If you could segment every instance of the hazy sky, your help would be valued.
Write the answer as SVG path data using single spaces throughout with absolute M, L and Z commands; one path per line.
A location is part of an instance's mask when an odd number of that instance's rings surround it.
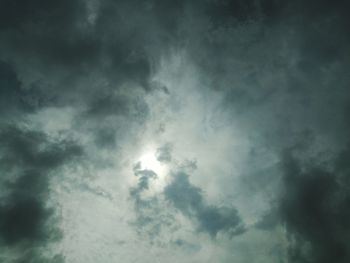
M 113 262 L 142 263 L 350 263 L 350 73 L 350 3 L 345 0 L 279 1 L 275 0 L 53 0 L 0 0 L 0 263 L 108 263 Z

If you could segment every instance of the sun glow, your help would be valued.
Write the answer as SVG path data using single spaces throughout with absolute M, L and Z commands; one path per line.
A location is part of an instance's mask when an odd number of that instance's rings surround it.
M 155 172 L 158 176 L 160 176 L 164 173 L 166 169 L 165 165 L 158 161 L 154 152 L 150 151 L 148 151 L 141 155 L 141 156 L 139 159 L 140 165 L 140 169 L 143 170 L 151 170 Z
M 155 174 L 156 172 L 157 177 L 150 181 L 150 190 L 156 191 L 156 192 L 161 190 L 164 186 L 167 180 L 166 174 L 168 173 L 169 169 L 167 165 L 166 164 L 159 161 L 158 160 L 156 156 L 156 151 L 150 150 L 148 150 L 143 153 L 138 159 L 138 170 L 152 170 Z
M 139 162 L 140 160 L 141 169 L 144 170 L 152 170 L 157 173 L 157 171 L 161 170 L 162 166 L 160 162 L 157 159 L 154 153 L 150 152 L 146 152 L 141 156 Z

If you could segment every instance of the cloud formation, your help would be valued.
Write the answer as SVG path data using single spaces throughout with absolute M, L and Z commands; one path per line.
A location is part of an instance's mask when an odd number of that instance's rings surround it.
M 164 190 L 165 197 L 169 201 L 180 211 L 185 215 L 196 220 L 198 225 L 198 230 L 206 232 L 212 237 L 215 237 L 220 231 L 224 231 L 231 236 L 244 233 L 245 230 L 241 220 L 236 209 L 227 207 L 219 207 L 207 205 L 204 200 L 202 190 L 189 182 L 189 176 L 182 172 L 180 172 L 173 176 L 173 180 Z
M 286 223 L 287 228 L 293 240 L 291 244 L 290 255 L 295 262 L 303 262 L 306 260 L 312 262 L 328 262 L 335 259 L 339 262 L 347 262 L 349 259 L 348 240 L 349 232 L 348 226 L 349 218 L 349 184 L 348 180 L 349 166 L 343 162 L 348 158 L 349 150 L 347 147 L 331 163 L 329 167 L 323 165 L 318 163 L 304 164 L 296 158 L 291 153 L 287 153 L 283 159 L 283 166 L 285 173 L 283 179 L 285 187 L 285 192 L 281 200 L 280 206 L 280 210 L 282 221 Z
M 0 173 L 0 262 L 15 262 L 153 262 L 160 259 L 170 262 L 349 262 L 349 130 L 350 97 L 348 69 L 350 65 L 349 2 L 344 0 L 294 1 L 260 0 L 189 0 L 185 1 L 155 0 L 64 0 L 58 1 L 36 0 L 3 0 L 0 4 Z M 141 163 L 140 157 L 145 153 L 153 158 L 146 168 Z
M 0 135 L 1 155 L 0 164 L 2 173 L 1 186 L 2 190 L 0 210 L 0 244 L 4 250 L 8 247 L 14 247 L 25 252 L 22 259 L 29 262 L 33 256 L 40 258 L 40 253 L 36 253 L 38 244 L 46 244 L 59 239 L 61 234 L 59 229 L 53 224 L 54 220 L 54 212 L 53 208 L 48 207 L 46 202 L 49 196 L 49 185 L 52 172 L 58 169 L 59 167 L 69 163 L 77 157 L 81 156 L 83 152 L 80 146 L 71 141 L 62 141 L 52 142 L 47 135 L 41 132 L 28 130 L 13 126 L 1 129 Z

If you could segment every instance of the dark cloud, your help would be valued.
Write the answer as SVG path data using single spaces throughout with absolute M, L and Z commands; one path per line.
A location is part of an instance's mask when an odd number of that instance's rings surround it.
M 19 165 L 24 168 L 37 168 L 44 171 L 56 168 L 63 164 L 73 156 L 78 156 L 82 154 L 82 149 L 72 141 L 66 141 L 50 143 L 48 136 L 44 133 L 20 128 L 13 126 L 2 128 L 0 136 L 0 141 L 4 155 L 1 160 L 2 164 L 12 167 Z
M 216 237 L 217 234 L 222 231 L 231 236 L 242 234 L 245 230 L 241 219 L 236 208 L 210 206 L 206 204 L 201 189 L 191 184 L 189 180 L 189 176 L 186 174 L 181 172 L 174 175 L 173 181 L 164 189 L 164 194 L 166 198 L 171 204 L 185 215 L 194 220 L 198 225 L 198 230 L 206 232 L 212 237 Z
M 348 75 L 345 71 L 349 64 L 348 16 L 343 13 L 348 7 L 347 1 L 323 1 L 319 2 L 291 1 L 210 1 L 212 5 L 219 7 L 227 15 L 219 16 L 226 19 L 225 23 L 219 22 L 213 29 L 211 25 L 213 18 L 207 15 L 203 15 L 201 22 L 193 25 L 188 47 L 190 56 L 202 70 L 209 86 L 223 94 L 222 105 L 232 113 L 231 117 L 247 125 L 247 130 L 259 130 L 259 136 L 271 136 L 272 140 L 266 143 L 280 147 L 284 142 L 285 138 L 292 133 L 298 133 L 310 130 L 320 136 L 331 136 L 337 132 L 340 140 L 346 139 L 346 133 L 340 134 L 346 129 L 347 117 L 345 109 L 349 103 L 349 95 L 347 89 L 349 81 Z M 250 14 L 250 18 L 238 23 L 233 19 L 234 14 L 228 6 L 242 5 L 241 15 Z M 239 6 L 235 10 L 241 10 Z
M 87 10 L 84 1 L 61 1 L 57 3 L 50 1 L 35 0 L 30 3 L 20 0 L 13 1 L 2 1 L 1 6 L 1 19 L 0 23 L 2 30 L 0 37 L 4 42 L 3 44 L 12 51 L 19 52 L 19 55 L 30 57 L 36 56 L 44 62 L 49 60 L 68 65 L 81 63 L 94 57 L 94 43 L 83 31 L 87 15 Z
M 349 136 L 350 97 L 349 93 L 350 39 L 349 1 L 341 0 L 282 1 L 274 0 L 199 0 L 182 1 L 160 0 L 141 1 L 131 0 L 66 0 L 56 1 L 34 0 L 2 0 L 0 4 L 0 117 L 0 245 L 21 252 L 13 262 L 50 262 L 41 255 L 41 249 L 60 235 L 55 223 L 55 209 L 48 207 L 46 201 L 50 196 L 50 181 L 53 173 L 83 154 L 82 147 L 66 137 L 65 131 L 59 131 L 60 140 L 50 137 L 38 123 L 46 123 L 52 116 L 40 116 L 47 109 L 58 111 L 68 107 L 72 113 L 73 124 L 68 128 L 72 134 L 83 137 L 92 159 L 102 160 L 100 151 L 122 149 L 121 145 L 130 143 L 129 137 L 138 138 L 147 127 L 146 123 L 153 110 L 145 98 L 161 90 L 167 97 L 176 96 L 179 87 L 157 82 L 153 78 L 167 55 L 184 49 L 187 58 L 197 70 L 193 77 L 200 85 L 192 90 L 209 99 L 214 89 L 219 101 L 215 106 L 224 126 L 234 123 L 253 146 L 255 153 L 250 154 L 242 165 L 241 180 L 243 195 L 275 191 L 279 181 L 276 163 L 266 164 L 262 155 L 270 154 L 278 157 L 281 149 L 289 149 L 282 159 L 281 196 L 268 197 L 272 208 L 255 226 L 269 232 L 277 225 L 285 226 L 289 237 L 289 260 L 293 262 L 349 262 L 349 252 L 349 147 L 343 148 Z M 195 223 L 198 231 L 206 232 L 213 238 L 220 233 L 240 234 L 246 230 L 236 208 L 209 205 L 202 189 L 192 184 L 187 173 L 175 173 L 163 192 L 153 196 L 149 193 L 153 182 L 158 180 L 155 172 L 136 165 L 134 171 L 138 183 L 128 191 L 136 212 L 136 225 L 154 238 L 171 225 L 170 209 L 176 209 Z M 169 143 L 157 148 L 156 159 L 165 165 L 173 160 L 173 145 Z M 179 168 L 190 173 L 198 167 L 194 160 L 181 163 Z M 163 127 L 172 127 L 163 122 L 156 139 L 170 141 Z M 86 186 L 80 188 L 103 196 L 103 188 Z M 179 247 L 192 247 L 186 240 L 179 239 L 174 243 Z M 52 257 L 52 262 L 64 262 L 64 257 Z M 166 67 L 170 79 L 179 77 Z M 169 208 L 164 209 L 164 197 Z
M 1 5 L 0 38 L 0 60 L 5 61 L 10 61 L 11 65 L 6 62 L 1 63 L 1 88 L 2 98 L 8 97 L 7 101 L 1 101 L 1 108 L 21 109 L 25 112 L 31 112 L 35 109 L 69 106 L 74 108 L 82 106 L 88 108 L 87 116 L 93 119 L 118 114 L 129 114 L 132 107 L 134 115 L 128 117 L 143 118 L 147 112 L 144 106 L 142 91 L 136 99 L 128 89 L 149 91 L 154 89 L 149 80 L 152 69 L 152 62 L 159 54 L 152 51 L 159 51 L 167 46 L 162 39 L 162 35 L 171 36 L 163 26 L 167 23 L 157 23 L 157 19 L 169 18 L 166 13 L 171 14 L 170 22 L 176 14 L 172 14 L 174 10 L 168 8 L 161 3 L 155 4 L 139 4 L 132 1 L 99 1 L 95 3 L 87 1 L 62 1 L 58 3 L 36 0 L 29 4 L 25 1 L 17 0 L 15 1 L 2 1 Z M 118 94 L 122 90 L 124 95 Z
M 246 1 L 238 0 L 233 0 L 225 1 L 216 0 L 212 1 L 206 1 L 205 8 L 205 14 L 210 20 L 214 25 L 225 26 L 229 26 L 234 23 L 246 21 L 250 19 L 255 18 L 259 13 L 258 6 L 255 1 L 251 0 Z
M 142 97 L 136 95 L 132 97 L 127 95 L 119 95 L 107 94 L 103 95 L 96 95 L 91 101 L 88 106 L 89 107 L 84 115 L 88 118 L 102 120 L 108 118 L 112 116 L 120 116 L 132 118 L 141 123 L 147 118 L 149 109 Z
M 34 112 L 37 108 L 42 106 L 43 102 L 43 97 L 38 90 L 33 89 L 32 91 L 24 90 L 14 67 L 11 63 L 0 60 L 0 113 L 5 121 L 9 116 L 17 116 L 25 112 L 29 113 Z
M 21 98 L 20 84 L 19 80 L 17 78 L 16 74 L 8 63 L 1 61 L 0 64 L 0 79 L 1 103 L 1 112 L 3 112 L 9 110 L 9 107 L 14 107 L 14 105 L 22 104 L 20 100 Z
M 39 253 L 35 252 L 38 247 L 44 246 L 50 242 L 57 240 L 61 235 L 59 229 L 53 224 L 54 216 L 54 209 L 47 206 L 47 200 L 49 196 L 50 173 L 61 166 L 70 162 L 76 157 L 82 155 L 82 151 L 81 147 L 71 141 L 59 141 L 55 142 L 51 141 L 47 135 L 41 132 L 28 130 L 12 126 L 6 128 L 2 128 L 0 134 L 1 156 L 0 160 L 2 176 L 1 180 L 2 182 L 1 187 L 4 194 L 1 196 L 0 207 L 0 242 L 1 246 L 16 247 L 21 250 L 29 251 L 28 254 L 37 256 L 28 256 L 27 262 L 31 262 L 32 257 L 39 260 Z
M 93 1 L 64 1 L 58 3 L 36 0 L 29 4 L 25 1 L 17 0 L 15 1 L 3 1 L 1 5 L 0 38 L 2 42 L 0 53 L 1 58 L 11 60 L 22 68 L 35 67 L 35 71 L 47 73 L 51 79 L 45 79 L 46 83 L 56 86 L 52 79 L 60 79 L 67 93 L 72 93 L 71 86 L 76 86 L 78 80 L 93 72 L 97 72 L 117 84 L 128 82 L 136 83 L 147 90 L 151 88 L 148 82 L 150 76 L 152 56 L 160 56 L 153 51 L 168 47 L 169 39 L 173 39 L 183 10 L 183 3 L 175 4 L 170 1 L 153 1 L 141 4 L 134 1 L 98 1 L 94 6 Z M 67 103 L 66 93 L 63 102 Z M 50 88 L 45 85 L 44 89 Z
M 1 208 L 1 227 L 2 239 L 5 244 L 12 245 L 22 240 L 26 240 L 31 241 L 41 240 L 45 239 L 45 235 L 46 235 L 44 227 L 43 228 L 45 222 L 51 215 L 51 211 L 44 208 L 42 202 L 31 197 L 21 196 L 20 190 L 15 189 L 18 191 L 13 195 L 18 195 L 12 197 L 5 206 Z
M 100 128 L 95 134 L 95 143 L 98 147 L 105 148 L 111 148 L 111 149 L 115 148 L 116 144 L 116 135 L 114 129 L 110 128 Z
M 344 158 L 349 158 L 349 148 L 347 148 L 328 163 L 313 161 L 300 160 L 296 155 L 297 152 L 289 150 L 284 153 L 282 161 L 283 169 L 283 189 L 282 196 L 273 210 L 264 216 L 257 226 L 262 229 L 269 230 L 276 225 L 281 223 L 286 226 L 289 238 L 289 258 L 294 262 L 330 262 L 335 260 L 338 262 L 348 262 L 350 258 L 349 249 L 349 221 L 350 223 L 349 202 L 350 198 L 349 191 L 350 184 L 348 179 L 349 173 L 349 167 L 348 162 L 344 165 Z

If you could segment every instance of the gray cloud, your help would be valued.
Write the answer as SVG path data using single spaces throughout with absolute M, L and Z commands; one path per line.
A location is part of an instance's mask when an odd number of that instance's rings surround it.
M 220 231 L 224 231 L 230 235 L 235 235 L 244 233 L 245 229 L 243 223 L 240 218 L 238 212 L 235 208 L 219 207 L 207 205 L 204 199 L 203 194 L 201 189 L 192 185 L 189 181 L 189 176 L 186 174 L 181 172 L 173 176 L 173 180 L 164 190 L 165 197 L 169 201 L 180 211 L 187 216 L 194 219 L 198 225 L 199 231 L 207 232 L 211 237 L 215 237 Z
M 54 209 L 47 207 L 46 203 L 49 193 L 50 173 L 61 166 L 70 163 L 74 158 L 82 155 L 82 149 L 73 142 L 66 141 L 52 142 L 45 134 L 40 132 L 27 130 L 12 126 L 1 130 L 0 134 L 1 156 L 0 163 L 2 174 L 2 191 L 6 194 L 2 194 L 0 206 L 0 245 L 4 247 L 16 247 L 20 250 L 28 252 L 23 260 L 39 260 L 40 254 L 37 248 L 59 239 L 60 235 L 60 230 L 52 223 L 54 219 Z
M 343 161 L 348 158 L 349 150 L 346 146 L 341 152 L 325 162 L 320 160 L 304 160 L 298 157 L 299 150 L 293 149 L 289 149 L 284 152 L 281 163 L 283 171 L 282 183 L 283 185 L 281 196 L 272 206 L 273 208 L 270 212 L 265 214 L 261 220 L 257 225 L 258 228 L 268 231 L 281 224 L 285 224 L 289 237 L 289 245 L 288 252 L 289 258 L 295 262 L 328 262 L 335 259 L 340 262 L 347 262 L 349 259 L 348 232 L 348 225 L 349 217 L 348 208 L 349 193 L 348 195 L 349 182 L 347 178 L 349 173 L 348 163 Z
M 3 0 L 0 4 L 0 168 L 0 245 L 4 255 L 0 255 L 0 262 L 54 262 L 95 261 L 112 252 L 127 256 L 122 261 L 139 261 L 125 248 L 136 240 L 147 247 L 145 239 L 116 230 L 126 241 L 122 251 L 107 246 L 113 242 L 104 235 L 97 237 L 97 231 L 104 231 L 100 225 L 111 214 L 98 216 L 92 232 L 86 221 L 95 217 L 88 211 L 83 220 L 68 220 L 78 217 L 78 210 L 69 206 L 63 185 L 74 182 L 71 193 L 81 197 L 79 206 L 93 212 L 97 206 L 106 213 L 116 207 L 125 221 L 133 222 L 139 235 L 142 231 L 151 237 L 158 258 L 163 252 L 173 255 L 178 252 L 165 250 L 167 242 L 179 248 L 187 247 L 193 255 L 180 259 L 184 262 L 227 261 L 257 261 L 247 251 L 238 249 L 245 242 L 265 256 L 261 261 L 271 262 L 265 246 L 253 234 L 281 238 L 277 251 L 287 246 L 288 256 L 281 251 L 273 252 L 283 262 L 349 262 L 349 188 L 349 90 L 349 2 L 342 0 L 281 1 L 273 0 L 194 0 L 186 1 L 152 0 L 143 2 L 132 0 L 78 0 L 44 1 Z M 135 182 L 128 177 L 130 166 L 147 147 L 151 147 L 162 167 L 172 171 L 175 166 L 184 171 L 169 176 L 136 166 L 134 170 Z M 56 216 L 57 210 L 46 203 L 54 194 L 62 208 L 66 239 L 62 239 Z M 46 258 L 43 251 L 55 240 L 60 241 L 63 254 Z M 196 231 L 173 232 L 175 227 L 182 229 L 188 226 L 179 219 L 180 214 L 195 225 Z M 237 236 L 224 246 L 217 237 L 221 233 Z M 53 174 L 63 172 L 62 185 L 52 186 Z M 89 244 L 76 241 L 94 236 L 97 249 L 90 249 Z M 78 248 L 67 249 L 78 243 L 86 247 L 84 255 L 74 254 Z M 107 197 L 86 201 L 84 191 Z M 233 207 L 210 205 L 228 201 L 232 196 Z M 207 241 L 198 232 L 205 232 L 212 238 Z M 83 154 L 87 167 L 79 166 Z M 206 245 L 212 256 L 202 254 Z M 161 188 L 154 192 L 152 187 L 158 182 Z M 124 221 L 120 220 L 112 226 L 118 228 Z M 69 163 L 74 171 L 64 169 Z M 246 254 L 237 259 L 238 252 Z
M 144 170 L 140 169 L 140 162 L 134 166 L 134 173 L 138 178 L 138 182 L 137 186 L 130 189 L 130 196 L 134 204 L 136 215 L 136 220 L 132 223 L 140 235 L 146 234 L 147 237 L 153 242 L 158 238 L 164 228 L 169 228 L 173 224 L 172 222 L 174 219 L 172 215 L 166 211 L 166 208 L 164 208 L 160 199 L 158 196 L 143 196 L 149 189 L 150 184 L 150 180 L 157 180 L 157 175 L 154 171 L 150 170 Z
M 171 162 L 172 158 L 171 154 L 172 150 L 172 145 L 168 143 L 163 146 L 158 148 L 156 153 L 157 159 L 158 161 L 162 162 L 167 163 Z
M 10 116 L 17 116 L 23 113 L 29 113 L 34 112 L 37 108 L 42 106 L 42 95 L 37 90 L 33 90 L 29 93 L 27 90 L 23 90 L 21 82 L 18 77 L 16 71 L 11 63 L 3 61 L 0 61 L 0 88 L 1 100 L 0 107 L 2 117 L 6 120 Z
M 328 262 L 335 259 L 339 262 L 347 262 L 350 258 L 348 240 L 349 235 L 348 224 L 350 215 L 348 202 L 350 197 L 348 193 L 349 183 L 347 179 L 349 171 L 348 165 L 339 167 L 339 163 L 348 157 L 349 150 L 347 147 L 328 167 L 318 163 L 304 164 L 291 153 L 287 152 L 283 159 L 284 176 L 283 181 L 285 188 L 284 194 L 280 203 L 281 220 L 286 223 L 287 229 L 294 240 L 291 244 L 290 257 L 296 262 L 304 262 L 305 259 L 311 262 Z

